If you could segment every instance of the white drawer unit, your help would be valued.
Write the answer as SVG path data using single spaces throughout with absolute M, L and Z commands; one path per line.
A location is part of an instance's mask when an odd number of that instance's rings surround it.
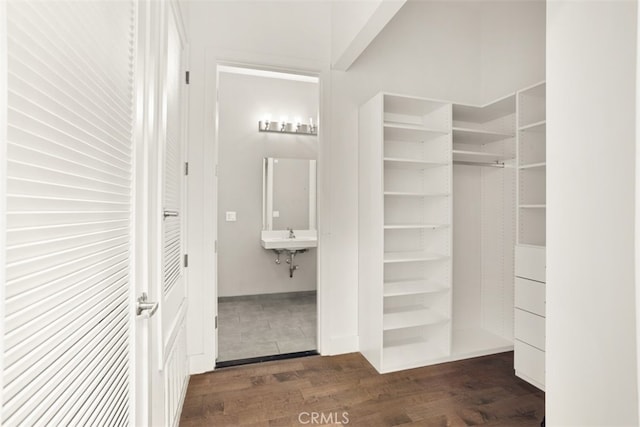
M 545 361 L 545 318 L 546 308 L 545 257 L 545 248 L 526 245 L 517 245 L 515 251 L 515 267 L 514 336 L 515 340 L 514 345 L 515 357 L 514 364 L 516 375 L 544 391 Z
M 517 277 L 515 279 L 515 307 L 544 317 L 545 315 L 545 301 L 546 297 L 545 290 L 546 284 L 544 283 Z
M 515 356 L 514 359 L 514 364 L 516 375 L 535 386 L 543 390 L 545 389 L 545 352 L 530 345 L 516 339 L 514 343 Z
M 545 350 L 545 318 L 541 316 L 519 309 L 515 309 L 515 319 L 514 330 L 516 339 L 529 344 L 541 350 Z
M 517 245 L 515 248 L 515 276 L 541 282 L 546 282 L 546 254 L 545 247 L 529 245 Z

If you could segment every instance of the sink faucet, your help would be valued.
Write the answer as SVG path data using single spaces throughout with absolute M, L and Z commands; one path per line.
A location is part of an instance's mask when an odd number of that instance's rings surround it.
M 287 229 L 289 232 L 289 238 L 292 239 L 296 238 L 296 237 L 292 228 L 287 228 Z

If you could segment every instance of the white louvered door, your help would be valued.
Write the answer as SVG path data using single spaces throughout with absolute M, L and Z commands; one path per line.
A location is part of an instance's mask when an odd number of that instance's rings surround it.
M 151 393 L 161 390 L 164 409 L 161 421 L 152 419 L 153 423 L 168 426 L 173 426 L 178 424 L 182 403 L 186 390 L 188 375 L 185 322 L 186 314 L 186 269 L 184 233 L 186 215 L 184 198 L 185 174 L 185 147 L 186 133 L 184 124 L 186 103 L 185 61 L 186 39 L 179 7 L 176 1 L 170 0 L 164 3 L 164 17 L 166 24 L 165 43 L 163 47 L 165 62 L 162 94 L 160 136 L 161 148 L 160 171 L 162 215 L 160 231 L 162 244 L 160 249 L 161 271 L 155 294 L 160 301 L 160 328 L 157 334 L 157 356 L 159 373 L 152 378 L 156 382 Z
M 20 0 L 1 4 L 7 13 L 0 15 L 7 48 L 0 51 L 7 61 L 0 60 L 0 72 L 6 73 L 6 156 L 0 158 L 6 178 L 6 212 L 2 212 L 6 230 L 2 308 L 1 374 L 2 382 L 0 424 L 8 426 L 25 425 L 131 425 L 131 333 L 133 152 L 134 106 L 133 89 L 136 18 L 136 4 L 132 1 L 83 1 L 31 2 Z

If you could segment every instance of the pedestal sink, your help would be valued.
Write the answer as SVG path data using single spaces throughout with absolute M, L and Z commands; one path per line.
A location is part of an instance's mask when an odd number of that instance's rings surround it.
M 317 230 L 294 230 L 291 232 L 288 230 L 275 230 L 271 231 L 261 231 L 261 244 L 263 248 L 268 249 L 288 250 L 291 251 L 317 247 Z

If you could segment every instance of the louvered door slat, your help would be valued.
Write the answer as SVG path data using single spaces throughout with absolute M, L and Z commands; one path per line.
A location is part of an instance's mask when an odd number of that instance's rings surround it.
M 19 158 L 8 162 L 8 169 L 12 176 L 17 177 L 47 178 L 59 184 L 70 183 L 94 185 L 115 190 L 126 186 L 126 172 L 111 165 L 100 164 L 92 166 L 92 162 L 88 161 L 83 164 L 69 158 L 63 158 L 27 147 L 14 148 L 15 144 L 8 140 L 8 155 L 22 151 L 23 155 L 32 154 L 31 158 L 23 160 Z M 55 163 L 55 166 L 42 166 L 48 163 Z
M 95 90 L 83 81 L 74 82 L 69 73 L 62 72 L 62 66 L 57 70 L 52 68 L 49 73 L 45 74 L 39 73 L 39 69 L 46 64 L 44 60 L 50 59 L 31 51 L 30 57 L 25 59 L 9 55 L 10 59 L 14 65 L 13 70 L 14 73 L 32 82 L 40 81 L 41 87 L 47 87 L 59 94 L 61 99 L 71 99 L 82 105 L 84 109 L 99 115 L 103 115 L 103 119 L 114 126 L 118 126 L 125 130 L 128 127 L 126 115 L 106 99 L 95 97 L 99 94 L 92 92 Z M 25 49 L 25 47 L 14 39 L 15 45 Z
M 53 278 L 60 279 L 61 286 L 65 287 L 62 283 L 66 281 L 68 276 L 84 269 L 93 269 L 99 266 L 103 261 L 114 257 L 123 256 L 128 256 L 125 245 L 110 247 L 104 250 L 79 257 L 67 262 L 58 264 L 52 267 L 45 268 L 35 267 L 33 271 L 6 282 L 6 297 L 10 298 L 17 294 L 31 290 L 38 290 L 43 284 L 51 282 Z
M 6 330 L 11 331 L 37 318 L 43 321 L 50 322 L 58 314 L 58 306 L 90 291 L 91 287 L 96 281 L 100 282 L 111 276 L 126 267 L 127 258 L 122 257 L 105 260 L 97 269 L 97 273 L 90 275 L 91 271 L 84 270 L 74 276 L 80 279 L 63 290 L 58 288 L 57 283 L 46 283 L 40 289 L 19 294 L 15 297 L 7 300 L 6 315 Z
M 81 120 L 75 121 L 67 115 L 66 116 L 64 111 L 59 111 L 54 108 L 50 109 L 38 104 L 33 100 L 22 97 L 10 90 L 8 94 L 8 98 L 10 107 L 8 111 L 11 120 L 13 114 L 21 114 L 26 116 L 30 119 L 38 122 L 51 124 L 51 126 L 61 130 L 75 138 L 83 140 L 88 140 L 93 144 L 110 151 L 113 155 L 125 160 L 127 156 L 126 147 L 122 145 L 114 138 L 93 126 L 89 126 Z
M 77 383 L 71 385 L 59 398 L 69 400 L 74 403 L 65 410 L 57 410 L 50 408 L 43 416 L 52 425 L 71 425 L 71 419 L 78 416 L 77 412 L 82 408 L 84 404 L 92 404 L 98 391 L 102 390 L 109 382 L 108 374 L 111 366 L 117 363 L 119 357 L 125 356 L 127 343 L 126 341 L 119 340 L 119 336 L 124 332 L 120 329 L 109 333 L 102 345 L 109 350 L 101 357 L 99 365 L 87 375 L 82 383 L 79 378 Z M 84 400 L 79 398 L 84 388 L 94 390 L 93 399 Z
M 85 378 L 89 370 L 100 360 L 106 349 L 98 345 L 96 349 L 101 355 L 96 359 L 83 359 L 85 353 L 93 349 L 91 343 L 100 341 L 101 335 L 107 332 L 104 328 L 100 328 L 93 324 L 84 325 L 78 332 L 69 333 L 66 339 L 67 346 L 57 346 L 52 353 L 56 358 L 46 358 L 44 362 L 39 364 L 37 369 L 26 370 L 23 374 L 31 380 L 24 386 L 22 378 L 7 384 L 5 388 L 12 393 L 12 398 L 6 401 L 3 407 L 4 412 L 10 414 L 16 411 L 32 412 L 38 409 L 54 406 L 47 402 L 47 396 L 56 397 L 63 391 L 66 383 L 72 381 L 78 368 L 82 368 L 84 374 L 78 376 Z M 112 321 L 116 323 L 122 323 L 126 316 L 118 317 L 115 311 L 117 304 L 113 302 L 109 307 L 110 311 L 100 311 L 105 321 Z M 26 364 L 21 362 L 18 367 L 22 367 Z M 31 405 L 27 404 L 34 399 Z
M 42 227 L 73 223 L 84 223 L 92 221 L 129 220 L 129 210 L 121 210 L 118 215 L 112 211 L 99 211 L 101 210 L 89 211 L 83 210 L 81 211 L 60 211 L 56 212 L 50 211 L 39 211 L 33 212 L 21 211 L 7 212 L 7 225 L 10 229 L 10 232 L 17 232 L 20 228 L 27 227 Z
M 93 88 L 102 91 L 102 96 L 106 96 L 115 103 L 122 105 L 121 109 L 126 110 L 130 105 L 126 97 L 126 93 L 119 93 L 109 81 L 109 77 L 105 78 L 100 67 L 91 68 L 91 60 L 78 53 L 78 41 L 75 34 L 63 33 L 64 27 L 57 27 L 58 10 L 50 8 L 46 10 L 46 2 L 33 2 L 30 6 L 25 4 L 22 8 L 22 16 L 16 16 L 17 20 L 9 21 L 9 42 L 12 42 L 12 34 L 16 34 L 24 44 L 32 42 L 34 48 L 39 47 L 45 50 L 56 53 L 61 58 L 61 62 L 57 61 L 53 64 L 70 61 L 69 69 L 75 70 L 75 75 L 80 78 L 91 79 Z M 124 79 L 126 71 L 122 70 L 115 79 Z M 74 21 L 72 31 L 78 32 L 79 23 Z M 105 19 L 101 16 L 93 16 L 97 20 Z M 19 14 L 18 8 L 14 8 L 13 13 Z M 118 61 L 117 57 L 112 57 L 112 61 Z M 44 16 L 47 11 L 50 16 Z M 91 58 L 96 56 L 90 53 Z M 50 5 L 55 7 L 55 2 Z M 100 45 L 104 45 L 104 39 Z M 122 65 L 127 66 L 123 61 Z M 104 38 L 108 37 L 107 33 Z
M 69 82 L 64 80 L 53 74 L 42 75 L 17 58 L 13 58 L 15 64 L 14 71 L 11 75 L 11 79 L 20 79 L 26 84 L 32 85 L 55 99 L 61 101 L 63 104 L 75 106 L 74 110 L 80 110 L 89 117 L 98 122 L 104 123 L 108 128 L 112 129 L 121 134 L 125 134 L 129 131 L 126 118 L 123 114 L 114 115 L 108 114 L 113 111 L 102 105 L 98 105 L 85 95 L 80 93 L 76 87 L 70 87 Z
M 88 381 L 86 387 L 95 391 L 90 398 L 85 400 L 79 399 L 80 394 L 80 388 L 73 390 L 73 393 L 69 395 L 69 399 L 74 401 L 73 406 L 69 407 L 67 411 L 59 411 L 52 419 L 52 423 L 56 425 L 84 425 L 76 421 L 84 415 L 79 411 L 84 407 L 91 407 L 104 391 L 105 387 L 109 387 L 110 383 L 108 374 L 112 371 L 110 367 L 117 364 L 118 359 L 122 357 L 126 352 L 126 342 L 118 342 L 116 339 L 121 330 L 117 330 L 112 335 L 111 341 L 105 344 L 109 348 L 108 353 L 102 360 L 101 367 L 93 371 L 87 378 Z
M 2 349 L 2 403 L 0 419 L 1 425 L 129 425 L 130 375 L 131 262 L 133 145 L 135 6 L 134 1 L 56 2 L 10 0 L 7 4 L 7 159 L 6 204 L 6 254 Z
M 105 164 L 121 170 L 126 171 L 127 162 L 125 158 L 123 166 L 123 158 L 118 151 L 101 143 L 97 143 L 95 139 L 85 139 L 74 129 L 68 129 L 56 128 L 52 122 L 48 123 L 38 119 L 31 111 L 27 113 L 13 109 L 8 112 L 12 120 L 8 130 L 8 140 L 15 144 L 19 141 L 20 146 L 35 148 L 49 154 L 63 159 L 68 156 L 70 161 L 74 161 L 80 152 L 81 160 L 97 161 L 99 165 Z M 23 134 L 18 137 L 14 137 L 14 132 Z M 36 139 L 35 144 L 30 144 L 30 139 Z M 68 155 L 69 151 L 75 151 L 75 155 Z M 61 148 L 68 153 L 56 151 Z M 24 133 L 30 133 L 29 137 L 25 138 Z M 16 160 L 28 160 L 17 157 Z
M 63 223 L 55 225 L 46 225 L 29 227 L 15 228 L 9 233 L 7 233 L 7 246 L 16 245 L 43 240 L 60 238 L 71 235 L 81 235 L 86 233 L 90 233 L 95 230 L 113 230 L 122 228 L 128 226 L 128 221 L 116 219 L 114 220 L 92 221 Z
M 46 269 L 50 271 L 60 264 L 64 265 L 68 265 L 82 258 L 86 259 L 86 253 L 93 255 L 104 254 L 114 249 L 120 249 L 126 252 L 129 241 L 129 236 L 124 235 L 118 236 L 110 236 L 107 239 L 95 242 L 82 244 L 80 243 L 67 249 L 62 250 L 56 253 L 49 252 L 45 254 L 16 260 L 7 264 L 7 275 L 11 274 L 12 277 L 19 277 L 28 274 L 36 269 Z M 56 250 L 55 245 L 50 245 L 52 251 Z M 6 258 L 10 259 L 14 256 L 11 254 Z
M 17 414 L 24 411 L 21 398 L 33 391 L 45 401 L 43 397 L 53 393 L 56 397 L 58 405 L 37 405 L 28 412 L 26 422 L 30 424 L 36 421 L 40 421 L 45 412 L 51 414 L 64 409 L 64 405 L 60 405 L 64 400 L 69 387 L 75 386 L 86 389 L 83 384 L 88 382 L 89 375 L 76 376 L 71 375 L 77 366 L 84 366 L 87 370 L 92 372 L 99 369 L 100 365 L 106 361 L 105 357 L 108 353 L 102 350 L 114 344 L 104 340 L 108 331 L 101 330 L 95 333 L 92 340 L 79 341 L 72 351 L 65 354 L 74 354 L 67 358 L 59 358 L 56 364 L 45 367 L 43 373 L 51 374 L 47 376 L 42 375 L 36 376 L 34 380 L 21 394 L 17 394 L 15 400 L 8 403 L 7 410 L 11 411 L 15 406 Z M 121 313 L 119 318 L 116 314 L 111 320 L 121 320 L 126 316 Z M 121 335 L 119 341 L 126 344 Z
M 7 346 L 5 362 L 5 370 L 7 374 L 7 380 L 11 380 L 22 375 L 26 375 L 30 372 L 39 372 L 34 366 L 47 365 L 56 361 L 42 360 L 42 357 L 59 356 L 65 353 L 68 349 L 70 339 L 77 338 L 83 333 L 92 330 L 97 321 L 92 320 L 92 316 L 99 315 L 104 316 L 107 312 L 103 310 L 91 311 L 87 313 L 78 313 L 72 310 L 57 315 L 61 316 L 51 324 L 43 327 L 39 331 L 28 338 L 15 343 L 20 339 L 16 337 L 20 330 L 13 334 L 7 334 Z M 112 284 L 110 288 L 91 296 L 86 302 L 96 305 L 108 307 L 112 310 L 118 303 L 117 299 L 123 295 L 117 290 L 123 286 L 124 279 L 118 283 Z M 8 391 L 13 389 L 7 385 Z M 71 331 L 70 328 L 78 328 Z
M 29 82 L 20 76 L 13 73 L 9 75 L 9 84 L 12 87 L 11 94 L 16 97 L 15 104 L 21 105 L 18 101 L 20 98 L 31 101 L 41 109 L 48 112 L 55 111 L 59 117 L 67 121 L 79 123 L 83 129 L 90 129 L 92 133 L 100 135 L 100 137 L 108 140 L 118 142 L 120 138 L 128 138 L 126 129 L 124 130 L 112 126 L 101 118 L 94 116 L 91 112 L 86 110 L 76 101 L 65 97 L 59 98 L 55 96 L 58 92 L 55 88 L 49 87 L 42 87 L 37 84 L 42 82 Z

